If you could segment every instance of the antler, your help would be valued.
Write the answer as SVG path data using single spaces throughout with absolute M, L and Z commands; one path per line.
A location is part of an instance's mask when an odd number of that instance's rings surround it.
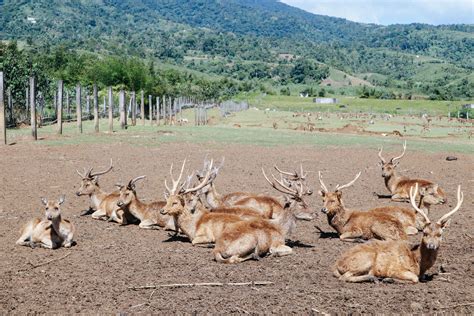
M 201 189 L 212 181 L 211 177 L 211 173 L 213 169 L 213 160 L 211 159 L 210 163 L 209 163 L 207 171 L 205 176 L 203 180 L 196 186 L 192 188 L 187 188 L 183 190 L 184 186 L 186 183 L 186 182 L 182 185 L 179 191 L 179 194 L 184 194 L 197 191 Z
M 288 186 L 283 183 L 284 182 L 279 180 L 272 174 L 271 174 L 273 179 L 275 182 L 271 181 L 267 176 L 263 168 L 262 167 L 262 172 L 266 180 L 273 188 L 282 193 L 292 195 L 292 196 L 301 198 L 303 195 L 303 186 L 301 182 L 296 183 L 299 185 L 299 191 L 298 188 L 295 190 L 292 189 Z M 280 187 L 277 186 L 278 183 Z
M 361 174 L 361 172 L 359 172 L 354 179 L 350 182 L 341 186 L 340 187 L 338 183 L 336 186 L 335 191 L 339 191 L 345 188 L 352 186 L 360 176 Z
M 410 187 L 410 201 L 414 209 L 424 217 L 426 225 L 430 223 L 430 219 L 428 217 L 416 204 L 416 196 L 418 192 L 418 182 L 417 184 L 416 182 L 415 187 Z
M 113 169 L 113 163 L 111 158 L 110 161 L 110 166 L 104 171 L 99 172 L 95 173 L 92 173 L 93 168 L 90 168 L 87 172 L 82 175 L 76 170 L 76 172 L 84 178 L 91 178 L 108 173 L 109 172 Z
M 404 141 L 403 147 L 403 151 L 401 155 L 398 156 L 391 159 L 391 162 L 395 162 L 395 161 L 400 159 L 404 156 L 406 149 L 406 141 Z
M 437 222 L 440 225 L 446 222 L 448 218 L 458 211 L 461 206 L 463 202 L 463 192 L 461 192 L 461 187 L 462 186 L 458 185 L 457 196 L 458 201 L 456 207 L 451 211 L 441 217 Z
M 386 161 L 382 156 L 383 146 L 382 146 L 379 151 L 378 154 L 379 157 L 382 162 L 383 163 L 384 163 L 385 165 Z
M 82 178 L 86 178 L 86 176 L 87 172 L 85 168 L 83 170 L 83 174 L 82 174 L 76 169 L 77 174 Z M 90 168 L 89 173 L 91 170 Z
M 329 192 L 322 179 L 322 175 L 320 171 L 318 172 L 319 176 L 319 180 L 322 190 L 324 193 L 328 193 Z
M 171 179 L 173 183 L 172 189 L 169 188 L 165 178 L 165 186 L 168 191 L 170 195 L 172 195 L 176 194 L 180 180 L 181 180 L 186 162 L 186 159 L 184 159 L 179 176 L 177 180 L 174 179 L 173 174 L 173 164 L 171 164 L 170 169 L 170 173 Z M 184 184 L 183 184 L 180 189 L 182 188 Z
M 290 172 L 283 171 L 280 169 L 275 165 L 274 166 L 274 167 L 280 174 L 285 175 L 291 177 L 290 180 L 296 181 L 297 180 L 305 180 L 307 175 L 307 174 L 304 173 L 302 163 L 300 166 L 300 175 L 298 175 L 298 173 L 296 171 L 292 173 Z
M 135 185 L 136 182 L 142 179 L 146 178 L 146 176 L 144 175 L 142 176 L 140 176 L 133 179 L 129 181 L 129 184 L 128 182 L 127 186 L 129 189 L 133 189 Z

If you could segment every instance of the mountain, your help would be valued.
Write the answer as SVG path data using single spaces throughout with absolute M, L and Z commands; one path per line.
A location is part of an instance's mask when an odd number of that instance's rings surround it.
M 1 2 L 0 39 L 5 40 L 16 40 L 26 43 L 28 47 L 47 51 L 58 45 L 76 51 L 86 51 L 101 55 L 134 56 L 176 65 L 202 72 L 233 78 L 237 80 L 260 80 L 275 85 L 284 85 L 290 81 L 297 82 L 301 76 L 292 76 L 299 58 L 310 61 L 310 65 L 318 74 L 302 81 L 320 80 L 327 71 L 321 65 L 338 69 L 354 76 L 363 77 L 376 86 L 432 94 L 434 85 L 450 97 L 473 97 L 468 92 L 473 84 L 471 74 L 474 67 L 474 25 L 435 26 L 419 24 L 384 26 L 352 22 L 344 19 L 312 14 L 277 1 L 269 0 L 94 0 L 87 1 L 59 0 L 8 0 Z M 295 56 L 288 60 L 281 56 Z M 467 85 L 466 89 L 460 89 L 460 85 Z

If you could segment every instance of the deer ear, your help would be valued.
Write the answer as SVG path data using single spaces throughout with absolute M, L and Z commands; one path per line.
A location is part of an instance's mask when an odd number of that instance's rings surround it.
M 97 184 L 99 179 L 98 176 L 94 176 L 92 179 L 92 182 L 95 184 Z
M 325 196 L 325 192 L 321 190 L 318 191 L 318 192 L 320 196 L 324 197 Z
M 43 205 L 47 205 L 48 201 L 46 198 L 42 197 L 41 196 L 41 201 Z
M 59 201 L 59 205 L 63 204 L 65 201 L 65 195 L 61 195 L 59 198 L 58 203 Z
M 435 184 L 432 186 L 435 193 L 439 192 L 438 191 L 439 185 L 437 184 Z
M 441 222 L 441 226 L 442 230 L 443 230 L 448 227 L 449 227 L 451 220 L 452 219 L 448 219 L 448 220 Z
M 397 167 L 400 162 L 398 160 L 397 162 L 393 163 L 393 168 Z
M 426 189 L 427 191 L 426 187 L 421 187 L 419 190 L 419 194 L 420 196 L 424 196 L 426 193 Z
M 337 198 L 340 199 L 341 199 L 342 195 L 342 191 L 336 191 Z

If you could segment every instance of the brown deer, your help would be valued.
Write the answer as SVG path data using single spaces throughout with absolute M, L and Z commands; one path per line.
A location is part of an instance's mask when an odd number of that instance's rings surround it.
M 223 159 L 220 166 L 213 168 L 209 184 L 205 186 L 201 189 L 202 199 L 204 203 L 208 205 L 210 209 L 216 209 L 222 207 L 236 206 L 240 207 L 251 208 L 258 211 L 266 218 L 278 218 L 283 212 L 283 208 L 287 198 L 282 197 L 278 198 L 271 196 L 258 194 L 247 192 L 235 192 L 224 195 L 219 194 L 216 189 L 214 183 L 220 169 L 223 165 L 224 159 Z M 283 180 L 289 184 L 296 181 L 305 181 L 307 175 L 304 171 L 302 166 L 300 166 L 300 173 L 296 172 L 289 172 L 281 170 L 275 164 L 274 168 L 281 174 Z M 313 219 L 309 215 L 308 206 L 302 198 L 297 204 L 301 211 L 297 215 L 298 218 L 308 220 Z M 199 179 L 203 177 L 203 172 L 196 172 Z M 204 161 L 204 169 L 206 169 L 208 162 Z
M 412 247 L 406 241 L 374 241 L 361 245 L 356 246 L 345 253 L 337 260 L 334 271 L 334 275 L 343 281 L 352 282 L 373 282 L 380 278 L 386 281 L 411 282 L 416 283 L 423 279 L 425 272 L 431 268 L 435 263 L 445 228 L 449 225 L 449 218 L 460 209 L 463 201 L 463 194 L 460 186 L 458 186 L 457 195 L 458 202 L 454 209 L 444 215 L 436 222 L 431 222 L 425 212 L 418 207 L 415 201 L 418 187 L 415 183 L 415 189 L 410 188 L 410 200 L 413 207 L 424 219 L 424 225 L 423 234 L 420 245 Z
M 123 224 L 134 221 L 134 219 L 129 212 L 125 212 L 117 206 L 117 202 L 120 196 L 120 192 L 116 191 L 109 193 L 106 192 L 101 189 L 98 182 L 100 174 L 101 176 L 109 172 L 113 169 L 112 158 L 110 161 L 110 166 L 104 171 L 92 173 L 93 167 L 82 173 L 77 170 L 76 171 L 82 179 L 80 188 L 76 193 L 77 196 L 87 195 L 91 198 L 92 209 L 95 210 L 91 215 L 93 219 L 113 220 Z M 88 210 L 80 215 L 89 214 Z
M 166 205 L 166 201 L 157 201 L 146 204 L 146 203 L 141 202 L 137 196 L 135 183 L 145 178 L 145 176 L 140 176 L 130 180 L 127 185 L 119 185 L 120 192 L 120 196 L 117 202 L 117 206 L 121 209 L 131 213 L 136 218 L 140 221 L 139 227 L 146 229 L 157 229 L 160 227 L 170 230 L 175 230 L 174 219 L 170 216 L 165 216 L 160 214 L 160 210 Z
M 388 196 L 376 194 L 380 198 L 390 197 L 394 201 L 408 201 L 409 197 L 409 191 L 411 186 L 412 188 L 417 182 L 420 188 L 420 193 L 424 195 L 424 192 L 432 192 L 431 197 L 425 199 L 422 206 L 428 211 L 431 204 L 443 204 L 447 201 L 445 193 L 439 186 L 431 181 L 420 179 L 412 179 L 398 174 L 395 169 L 398 165 L 400 159 L 404 156 L 406 149 L 406 140 L 403 145 L 403 151 L 401 155 L 392 158 L 387 162 L 382 155 L 383 148 L 382 146 L 378 154 L 381 161 L 382 172 L 382 176 L 384 179 L 386 187 L 391 194 Z
M 337 185 L 334 192 L 330 192 L 325 185 L 322 179 L 321 172 L 319 172 L 319 179 L 322 190 L 318 193 L 322 196 L 324 205 L 321 211 L 327 215 L 328 224 L 337 231 L 341 240 L 353 242 L 363 240 L 374 239 L 390 240 L 407 239 L 406 228 L 397 218 L 395 210 L 383 209 L 378 209 L 370 211 L 364 211 L 350 210 L 346 208 L 342 200 L 342 190 L 353 185 L 360 176 L 360 171 L 353 180 L 343 186 Z M 411 224 L 409 229 L 410 233 L 416 233 L 415 220 L 415 214 L 412 214 Z M 406 212 L 398 208 L 397 212 L 403 213 L 403 215 L 409 217 L 410 211 Z
M 296 224 L 296 218 L 295 213 L 299 211 L 297 204 L 306 195 L 310 194 L 311 190 L 306 190 L 300 180 L 291 186 L 281 180 L 277 180 L 272 174 L 273 181 L 270 180 L 262 169 L 263 174 L 267 182 L 271 184 L 273 188 L 282 193 L 287 197 L 287 202 L 284 209 L 283 215 L 277 219 L 270 220 L 254 219 L 230 223 L 226 226 L 217 240 L 213 252 L 215 260 L 222 263 L 237 263 L 252 259 L 258 259 L 268 254 L 278 256 L 288 255 L 292 253 L 292 249 L 285 244 L 286 237 L 290 234 Z
M 70 248 L 74 243 L 73 237 L 74 239 L 75 226 L 68 220 L 62 218 L 61 214 L 60 207 L 64 202 L 65 198 L 61 196 L 58 201 L 49 201 L 44 198 L 40 198 L 45 208 L 45 215 L 44 219 L 40 219 L 36 218 L 27 223 L 22 229 L 20 238 L 17 240 L 16 244 L 34 248 L 38 246 L 43 248 L 54 249 L 61 247 Z

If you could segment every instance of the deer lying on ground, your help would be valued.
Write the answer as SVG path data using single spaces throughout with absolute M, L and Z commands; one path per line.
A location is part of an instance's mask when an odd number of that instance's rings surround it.
M 415 201 L 418 187 L 416 183 L 414 188 L 410 188 L 410 200 L 413 207 L 424 219 L 423 237 L 419 246 L 411 247 L 407 242 L 401 241 L 375 241 L 365 244 L 356 246 L 345 253 L 338 259 L 335 266 L 334 273 L 340 280 L 350 282 L 372 282 L 380 278 L 386 281 L 390 281 L 409 282 L 416 283 L 423 279 L 425 272 L 431 268 L 435 263 L 441 242 L 444 229 L 448 226 L 450 217 L 459 210 L 463 201 L 463 193 L 458 185 L 457 196 L 458 202 L 454 209 L 444 215 L 436 222 L 432 223 L 426 213 L 418 207 Z
M 120 196 L 117 202 L 117 206 L 121 209 L 131 213 L 136 218 L 140 221 L 139 227 L 146 229 L 157 229 L 160 227 L 170 230 L 175 230 L 175 226 L 173 218 L 169 216 L 160 215 L 160 210 L 166 205 L 166 201 L 157 201 L 149 203 L 144 203 L 139 200 L 136 193 L 136 187 L 135 183 L 140 180 L 145 178 L 145 176 L 139 176 L 129 181 L 127 185 L 119 185 L 120 192 Z
M 301 181 L 297 182 L 290 186 L 282 180 L 278 180 L 272 175 L 273 181 L 270 180 L 262 169 L 266 181 L 271 184 L 273 188 L 282 193 L 287 197 L 287 202 L 285 205 L 283 214 L 278 219 L 268 220 L 256 219 L 245 221 L 235 222 L 227 225 L 220 236 L 217 240 L 213 252 L 215 260 L 222 263 L 237 263 L 252 259 L 258 259 L 268 254 L 278 256 L 288 255 L 292 253 L 292 249 L 285 244 L 286 237 L 289 235 L 296 224 L 296 218 L 295 213 L 299 211 L 298 202 L 306 195 L 311 194 L 311 191 L 305 189 Z
M 128 222 L 133 222 L 134 218 L 129 213 L 119 209 L 117 202 L 121 193 L 117 191 L 109 193 L 106 192 L 101 189 L 98 182 L 99 176 L 110 172 L 113 168 L 112 159 L 110 165 L 106 170 L 100 172 L 92 173 L 93 168 L 90 169 L 81 173 L 77 170 L 76 171 L 82 179 L 80 188 L 76 193 L 77 196 L 88 195 L 91 200 L 92 206 L 95 210 L 92 214 L 92 218 L 97 219 L 107 219 L 116 221 L 121 224 L 125 224 Z M 85 211 L 82 215 L 88 214 Z
M 415 214 L 408 209 L 398 208 L 379 208 L 368 211 L 347 210 L 342 200 L 342 189 L 352 186 L 361 174 L 360 171 L 352 181 L 342 186 L 337 185 L 334 192 L 330 192 L 325 185 L 322 179 L 321 172 L 319 172 L 319 179 L 322 190 L 319 192 L 323 199 L 324 205 L 321 211 L 327 215 L 328 224 L 337 231 L 341 240 L 353 242 L 363 240 L 374 239 L 390 240 L 407 239 L 407 231 L 414 235 L 417 231 L 415 221 Z M 406 227 L 396 218 L 401 217 Z
M 398 165 L 400 159 L 404 156 L 406 149 L 406 142 L 404 142 L 402 154 L 396 157 L 394 157 L 387 162 L 382 156 L 383 146 L 379 151 L 378 155 L 381 161 L 382 172 L 382 176 L 384 179 L 386 187 L 390 191 L 390 196 L 380 195 L 376 194 L 380 198 L 388 197 L 395 201 L 408 201 L 409 197 L 409 189 L 417 183 L 419 184 L 421 194 L 426 196 L 422 206 L 428 211 L 431 204 L 443 204 L 447 201 L 445 193 L 438 185 L 430 181 L 422 179 L 411 179 L 407 177 L 398 175 L 395 169 Z
M 36 218 L 27 223 L 21 230 L 21 237 L 15 242 L 19 245 L 28 246 L 34 248 L 37 246 L 45 248 L 54 249 L 61 247 L 71 247 L 74 243 L 73 239 L 75 230 L 75 226 L 69 221 L 62 218 L 60 210 L 60 205 L 64 203 L 64 196 L 61 196 L 58 201 L 49 201 L 43 197 L 41 200 L 45 207 L 45 219 L 40 219 Z
M 222 207 L 227 207 L 232 206 L 249 208 L 249 207 L 260 212 L 265 218 L 278 218 L 283 212 L 283 208 L 286 201 L 285 197 L 277 198 L 271 196 L 245 192 L 235 192 L 224 195 L 219 194 L 216 190 L 214 182 L 223 163 L 223 160 L 219 167 L 215 167 L 212 171 L 211 178 L 209 184 L 203 187 L 201 190 L 204 202 L 212 209 L 218 209 Z M 293 173 L 280 170 L 277 166 L 273 166 L 281 175 L 285 182 L 289 184 L 296 181 L 305 181 L 307 173 L 305 174 L 302 165 L 299 173 L 295 171 Z M 298 206 L 301 211 L 297 215 L 298 218 L 307 220 L 312 219 L 307 210 L 308 206 L 303 199 L 298 201 Z M 203 173 L 198 171 L 197 175 L 199 179 L 203 177 Z M 204 168 L 206 168 L 207 161 L 205 161 Z

